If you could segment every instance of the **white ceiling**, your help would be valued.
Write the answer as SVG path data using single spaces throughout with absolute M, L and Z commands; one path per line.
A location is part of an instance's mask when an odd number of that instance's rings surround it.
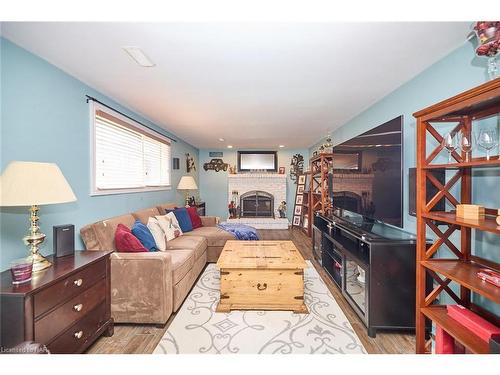
M 137 111 L 198 148 L 214 148 L 232 144 L 236 148 L 276 148 L 279 143 L 291 147 L 308 147 L 328 132 L 342 125 L 368 107 L 465 42 L 471 23 L 460 22 L 428 23 L 298 23 L 291 24 L 218 23 L 2 23 L 2 35 L 46 60 L 131 109 Z M 122 46 L 139 46 L 157 65 L 153 68 L 141 68 L 122 50 Z M 219 137 L 226 138 L 225 144 L 218 141 Z

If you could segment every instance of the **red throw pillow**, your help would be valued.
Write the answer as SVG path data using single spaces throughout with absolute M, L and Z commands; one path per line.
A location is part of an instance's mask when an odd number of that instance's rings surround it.
M 193 229 L 199 228 L 203 226 L 202 223 L 200 216 L 198 215 L 197 208 L 193 206 L 191 206 L 187 208 L 187 211 L 192 224 Z
M 122 224 L 118 224 L 115 233 L 115 246 L 118 251 L 123 252 L 149 252 L 141 243 L 131 232 L 129 228 Z

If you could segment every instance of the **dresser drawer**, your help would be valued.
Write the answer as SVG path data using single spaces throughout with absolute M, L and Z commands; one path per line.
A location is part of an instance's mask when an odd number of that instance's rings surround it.
M 36 318 L 62 302 L 81 293 L 89 287 L 93 285 L 96 281 L 104 277 L 106 270 L 106 263 L 104 259 L 98 262 L 90 265 L 47 288 L 34 295 L 34 314 Z
M 49 342 L 56 336 L 75 322 L 79 320 L 96 307 L 99 303 L 103 303 L 106 297 L 106 279 L 103 278 L 95 284 L 80 294 L 76 296 L 56 309 L 45 315 L 40 319 L 35 322 L 35 341 L 41 343 L 45 343 Z
M 69 328 L 53 341 L 47 345 L 48 348 L 51 353 L 79 353 L 89 345 L 94 335 L 108 320 L 106 316 L 106 307 L 105 303 L 100 303 L 95 309 L 90 312 L 82 319 Z

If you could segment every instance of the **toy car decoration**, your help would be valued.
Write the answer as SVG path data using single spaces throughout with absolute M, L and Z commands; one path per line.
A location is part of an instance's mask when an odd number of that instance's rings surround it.
M 209 161 L 211 162 L 204 163 L 203 167 L 205 171 L 212 170 L 216 172 L 223 170 L 223 171 L 227 171 L 229 165 L 228 163 L 224 163 L 222 159 L 216 158 Z

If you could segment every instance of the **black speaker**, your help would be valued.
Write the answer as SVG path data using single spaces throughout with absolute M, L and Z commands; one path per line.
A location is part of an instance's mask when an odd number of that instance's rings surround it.
M 409 168 L 409 214 L 416 217 L 416 168 Z M 427 179 L 426 190 L 427 202 L 438 193 L 439 190 Z M 432 173 L 440 183 L 444 185 L 446 181 L 445 170 L 433 170 Z M 443 197 L 430 211 L 445 211 L 445 199 Z
M 55 257 L 61 257 L 74 254 L 75 249 L 74 238 L 74 225 L 68 224 L 64 225 L 53 226 L 53 248 Z

